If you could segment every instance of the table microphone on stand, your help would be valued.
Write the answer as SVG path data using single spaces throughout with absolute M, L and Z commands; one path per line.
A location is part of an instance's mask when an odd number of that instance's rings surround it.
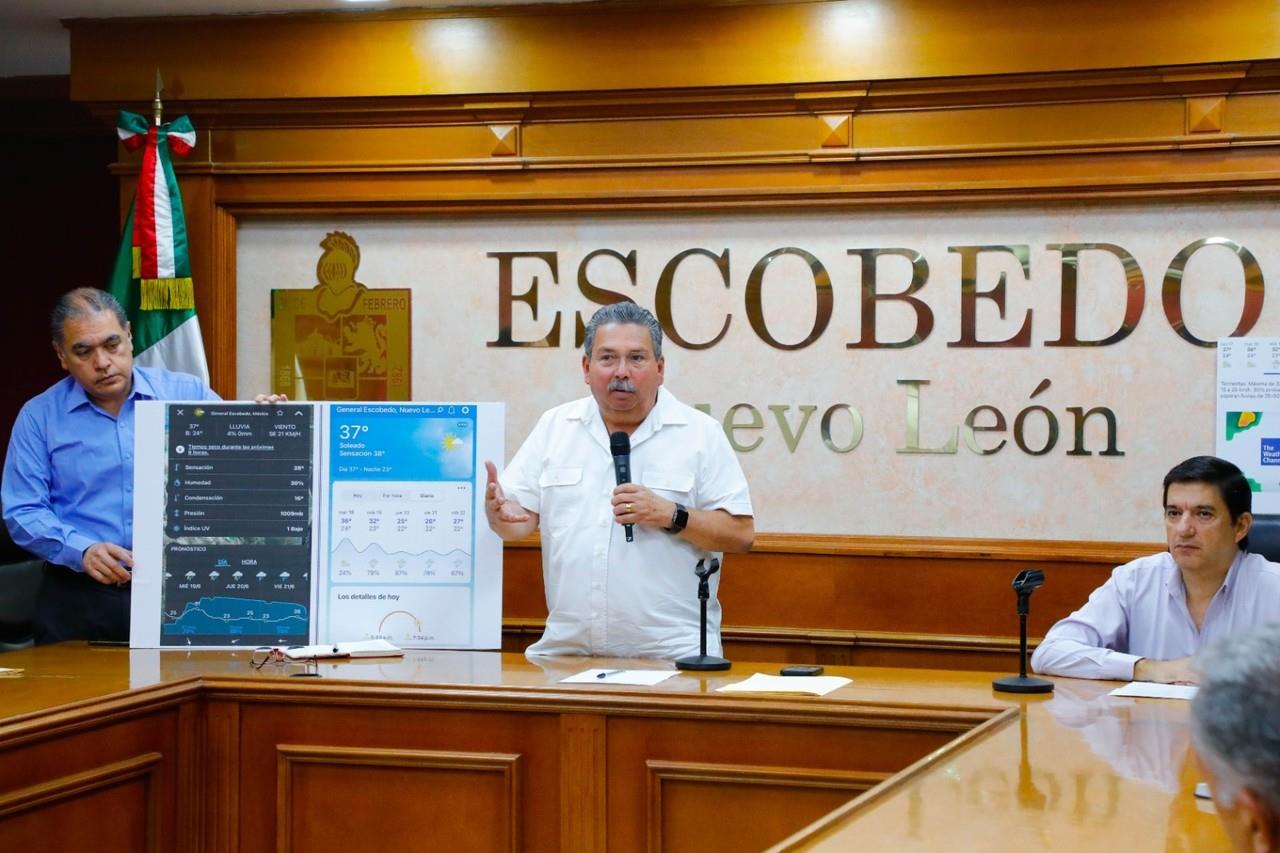
M 1000 692 L 1025 693 L 1045 693 L 1053 691 L 1054 685 L 1051 681 L 1027 675 L 1027 620 L 1031 593 L 1042 586 L 1044 582 L 1044 572 L 1039 569 L 1027 569 L 1018 573 L 1012 582 L 1012 586 L 1017 595 L 1017 611 L 1020 621 L 1020 645 L 1019 649 L 1020 671 L 1019 676 L 1008 676 L 993 680 L 993 690 Z
M 709 597 L 709 578 L 720 569 L 720 561 L 716 558 L 711 558 L 709 568 L 704 566 L 705 561 L 700 559 L 695 568 L 695 573 L 699 580 L 698 593 L 700 604 L 700 654 L 677 659 L 674 663 L 678 669 L 696 671 L 711 671 L 730 669 L 731 663 L 728 659 L 707 655 L 707 609 Z

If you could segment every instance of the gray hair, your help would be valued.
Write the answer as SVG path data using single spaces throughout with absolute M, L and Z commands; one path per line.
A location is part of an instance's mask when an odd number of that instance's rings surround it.
M 1195 664 L 1202 682 L 1192 705 L 1192 738 L 1198 752 L 1217 779 L 1215 794 L 1224 804 L 1233 804 L 1241 788 L 1248 788 L 1275 812 L 1280 810 L 1280 623 L 1274 623 L 1218 643 L 1197 657 Z
M 661 358 L 663 333 L 660 325 L 651 312 L 631 301 L 623 301 L 604 306 L 597 310 L 586 325 L 584 343 L 584 353 L 589 361 L 592 355 L 596 331 L 601 326 L 611 324 L 621 324 L 638 325 L 646 328 L 650 334 L 654 358 Z
M 79 320 L 104 312 L 113 313 L 123 330 L 128 328 L 128 320 L 124 310 L 117 299 L 109 292 L 94 287 L 80 287 L 72 290 L 62 295 L 50 315 L 50 329 L 52 341 L 63 344 L 63 334 L 65 323 L 69 320 Z

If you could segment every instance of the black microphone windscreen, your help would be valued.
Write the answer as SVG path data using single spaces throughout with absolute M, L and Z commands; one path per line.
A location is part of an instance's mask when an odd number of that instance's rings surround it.
M 628 434 L 618 430 L 610 435 L 610 446 L 612 455 L 616 457 L 630 455 L 630 442 Z

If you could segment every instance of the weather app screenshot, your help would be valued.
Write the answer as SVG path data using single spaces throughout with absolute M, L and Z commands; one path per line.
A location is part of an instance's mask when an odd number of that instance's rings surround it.
M 162 645 L 247 645 L 306 644 L 310 625 L 313 467 L 312 457 L 314 408 L 306 405 L 198 404 L 169 404 L 163 561 Z

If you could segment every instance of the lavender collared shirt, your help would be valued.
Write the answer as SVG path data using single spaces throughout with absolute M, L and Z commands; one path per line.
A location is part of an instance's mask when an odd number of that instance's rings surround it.
M 1280 564 L 1270 562 L 1258 554 L 1238 552 L 1223 582 L 1211 600 L 1199 631 L 1190 616 L 1182 576 L 1170 553 L 1165 552 L 1138 559 L 1114 569 L 1109 580 L 1091 594 L 1085 605 L 1053 626 L 1032 656 L 1031 665 L 1037 673 L 1095 679 L 1132 680 L 1135 663 L 1140 659 L 1171 660 L 1190 656 L 1211 643 L 1254 626 L 1280 621 Z

